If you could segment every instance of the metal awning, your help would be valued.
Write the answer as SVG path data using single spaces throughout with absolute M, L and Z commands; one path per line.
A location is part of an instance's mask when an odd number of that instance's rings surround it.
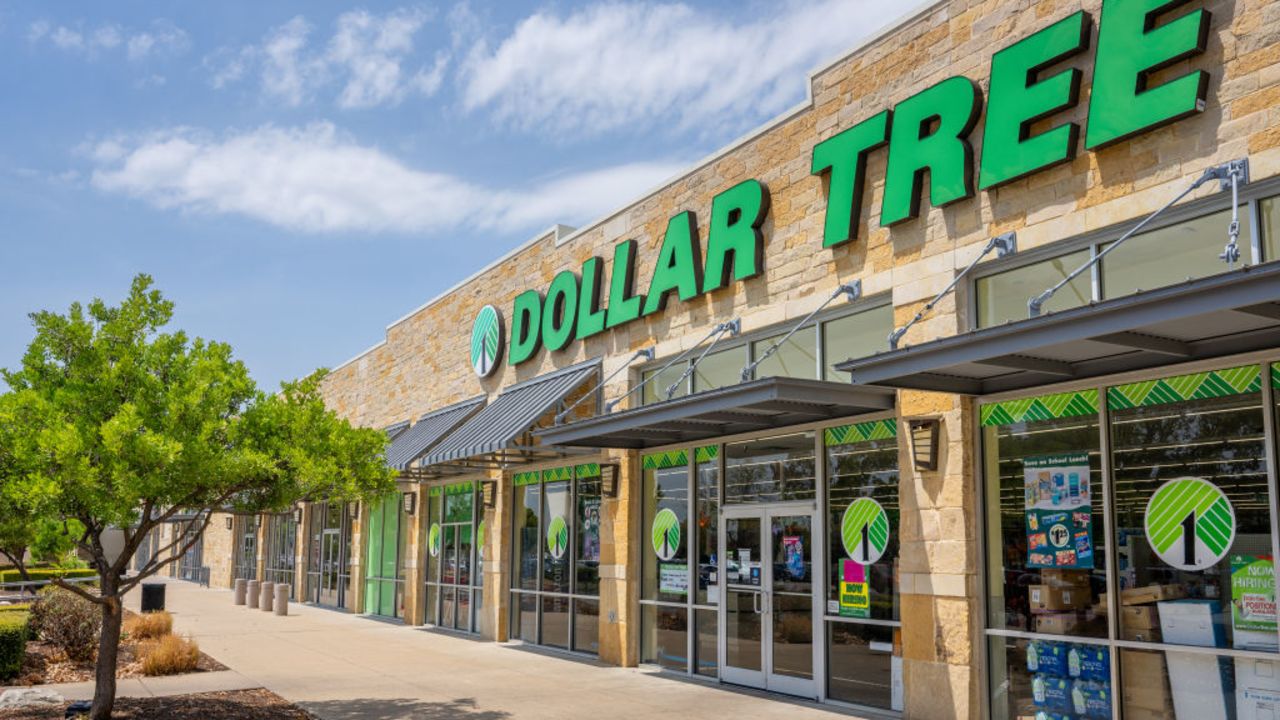
M 1280 263 L 1270 263 L 1054 313 L 1046 316 L 1008 323 L 840 364 L 836 368 L 850 372 L 854 383 L 981 395 L 1252 351 L 1280 347 Z
M 492 403 L 470 417 L 421 458 L 414 474 L 430 476 L 468 472 L 562 456 L 571 451 L 550 446 L 532 437 L 533 430 L 552 424 L 550 414 L 559 408 L 588 382 L 598 375 L 600 362 L 598 358 L 526 380 L 504 389 Z
M 681 442 L 698 442 L 738 433 L 779 428 L 803 423 L 893 409 L 896 393 L 892 389 L 783 377 L 769 377 L 621 412 L 540 431 L 538 437 L 549 444 L 610 448 L 639 449 Z
M 386 461 L 388 466 L 399 471 L 404 471 L 462 422 L 471 416 L 484 405 L 486 398 L 482 395 L 423 415 L 413 426 L 397 434 L 386 451 Z
M 389 440 L 394 442 L 398 436 L 410 427 L 410 420 L 405 420 L 393 424 L 384 428 L 384 432 L 387 436 Z

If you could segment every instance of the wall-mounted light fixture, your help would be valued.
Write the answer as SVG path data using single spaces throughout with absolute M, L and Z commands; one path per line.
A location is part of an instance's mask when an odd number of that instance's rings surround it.
M 296 506 L 294 510 L 293 516 L 296 523 L 301 523 L 303 518 L 303 510 L 301 506 Z
M 348 504 L 349 513 L 350 519 L 355 520 L 359 519 L 360 511 L 360 505 L 358 501 L 356 501 Z
M 495 507 L 497 494 L 497 488 L 498 484 L 496 480 L 485 480 L 480 483 L 481 494 L 483 506 L 487 508 L 491 508 Z
M 403 493 L 403 509 L 406 514 L 411 516 L 414 515 L 416 503 L 416 493 L 411 491 Z
M 620 480 L 620 466 L 616 463 L 608 463 L 600 465 L 601 475 L 601 492 L 604 497 L 613 498 L 618 497 Z
M 225 526 L 227 530 L 232 530 L 233 526 L 233 517 L 228 515 L 225 519 Z
M 940 427 L 940 420 L 936 418 L 917 418 L 908 420 L 912 446 L 913 463 L 916 470 L 927 471 L 937 470 Z

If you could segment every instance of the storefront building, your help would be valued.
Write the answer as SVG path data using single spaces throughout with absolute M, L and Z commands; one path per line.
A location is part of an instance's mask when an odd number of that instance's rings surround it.
M 810 77 L 810 100 L 632 203 L 579 231 L 558 225 L 387 327 L 386 340 L 332 371 L 323 387 L 329 406 L 358 425 L 387 429 L 399 489 L 379 502 L 308 504 L 293 514 L 212 522 L 202 550 L 229 549 L 213 585 L 249 576 L 293 584 L 296 600 L 455 632 L 912 718 L 1271 718 L 1280 704 L 1280 642 L 1274 592 L 1280 349 L 1280 5 L 1264 0 L 1171 3 L 1155 0 L 966 3 L 955 0 L 927 6 Z

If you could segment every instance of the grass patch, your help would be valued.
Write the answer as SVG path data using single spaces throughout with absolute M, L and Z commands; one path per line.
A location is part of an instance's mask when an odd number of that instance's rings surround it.
M 138 653 L 141 659 L 141 669 L 144 675 L 155 676 L 182 674 L 196 671 L 200 656 L 199 648 L 195 641 L 175 635 L 169 634 L 158 639 L 141 642 L 138 646 Z
M 126 619 L 124 629 L 130 638 L 137 640 L 144 640 L 157 639 L 171 634 L 173 621 L 171 614 L 166 611 L 160 611 L 137 615 L 133 615 Z

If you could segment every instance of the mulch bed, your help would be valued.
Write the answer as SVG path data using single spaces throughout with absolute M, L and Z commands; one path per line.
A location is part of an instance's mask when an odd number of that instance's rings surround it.
M 29 641 L 27 645 L 27 652 L 22 669 L 18 676 L 2 684 L 16 686 L 33 686 L 56 683 L 93 681 L 95 669 L 94 661 L 75 662 L 66 657 L 64 652 L 51 644 L 40 641 Z M 136 642 L 122 641 L 120 645 L 117 666 L 117 679 L 143 677 L 140 661 L 136 657 Z M 195 672 L 221 671 L 228 668 L 202 652 Z
M 168 697 L 136 698 L 117 698 L 112 718 L 116 720 L 318 720 L 315 716 L 291 704 L 279 696 L 264 689 L 207 693 Z M 61 720 L 64 716 L 65 705 L 50 705 L 0 711 L 0 720 Z

